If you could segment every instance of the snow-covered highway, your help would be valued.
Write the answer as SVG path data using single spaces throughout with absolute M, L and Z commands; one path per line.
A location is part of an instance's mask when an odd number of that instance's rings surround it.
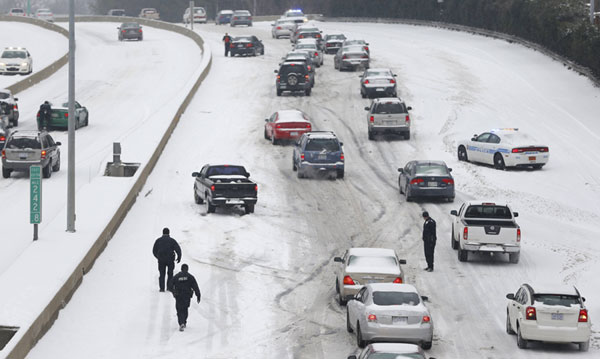
M 589 353 L 578 353 L 573 345 L 532 345 L 530 350 L 518 350 L 515 337 L 504 333 L 506 293 L 513 292 L 524 282 L 575 284 L 586 298 L 592 321 L 600 311 L 599 269 L 600 172 L 599 137 L 600 92 L 587 80 L 545 56 L 515 44 L 457 32 L 402 25 L 319 23 L 325 33 L 339 30 L 351 38 L 365 38 L 371 45 L 372 67 L 391 67 L 398 76 L 400 96 L 414 109 L 411 141 L 393 139 L 367 140 L 364 106 L 369 102 L 360 98 L 357 73 L 334 71 L 330 55 L 318 73 L 311 97 L 275 96 L 273 71 L 290 46 L 288 39 L 270 40 L 270 25 L 258 22 L 254 28 L 226 28 L 207 25 L 196 28 L 214 50 L 213 68 L 180 123 L 136 204 L 55 324 L 28 356 L 32 358 L 236 358 L 247 357 L 342 358 L 355 349 L 355 337 L 345 331 L 345 309 L 334 300 L 333 258 L 351 246 L 394 247 L 407 262 L 407 280 L 431 298 L 430 307 L 436 327 L 431 355 L 440 358 L 561 358 L 568 355 L 594 359 L 600 351 L 600 333 L 595 329 Z M 506 200 L 520 213 L 519 222 L 523 231 L 523 246 L 520 264 L 509 264 L 505 258 L 479 258 L 460 264 L 450 246 L 450 210 L 472 198 Z M 309 114 L 318 130 L 334 130 L 344 143 L 347 176 L 342 180 L 298 180 L 291 169 L 291 146 L 273 146 L 262 138 L 264 120 L 276 110 L 296 107 Z M 495 127 L 517 127 L 550 145 L 551 160 L 542 171 L 502 170 L 456 161 L 456 142 Z M 239 209 L 206 215 L 206 209 L 193 202 L 191 173 L 207 162 L 244 164 L 259 184 L 259 200 L 255 214 L 241 216 Z M 183 248 L 183 260 L 198 280 L 204 297 L 200 305 L 193 304 L 186 332 L 178 333 L 173 298 L 167 293 L 158 293 L 152 243 L 166 225 Z M 458 191 L 455 203 L 407 203 L 397 190 L 397 169 L 411 159 L 443 159 L 453 169 Z M 81 98 L 80 102 L 96 104 L 89 129 L 78 130 L 82 137 L 100 123 L 96 115 L 110 109 L 105 119 L 116 127 L 122 113 L 131 114 L 138 104 L 155 104 L 170 91 L 162 88 L 154 100 L 106 95 L 108 86 L 97 79 L 88 78 L 87 85 L 103 101 Z M 221 40 L 224 31 L 255 34 L 265 42 L 266 56 L 255 58 L 223 58 Z M 438 224 L 435 273 L 425 273 L 421 239 L 421 210 L 427 209 Z M 89 166 L 97 175 L 107 150 L 91 136 L 78 143 L 89 141 Z M 79 60 L 82 81 L 98 72 L 98 54 Z M 91 39 L 112 47 L 112 38 L 99 34 L 101 25 L 88 25 Z M 184 83 L 186 72 L 181 70 L 159 79 L 174 84 Z M 141 119 L 131 121 L 121 139 L 139 130 Z M 131 66 L 117 77 L 125 88 Z M 167 53 L 156 53 L 152 61 L 171 61 Z M 100 158 L 92 160 L 98 150 L 105 150 Z M 37 104 L 44 94 L 36 88 Z M 26 227 L 14 233 L 28 233 Z

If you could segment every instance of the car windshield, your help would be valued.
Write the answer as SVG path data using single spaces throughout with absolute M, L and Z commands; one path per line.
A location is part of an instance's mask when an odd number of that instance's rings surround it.
M 297 45 L 296 49 L 316 49 L 316 45 L 312 44 L 301 44 Z
M 465 214 L 465 218 L 477 218 L 500 219 L 511 219 L 512 215 L 508 207 L 504 206 L 488 205 L 472 205 L 467 208 Z
M 26 53 L 23 51 L 22 51 L 7 50 L 3 52 L 1 57 L 4 58 L 18 58 L 25 59 L 26 57 Z
M 373 294 L 373 300 L 374 304 L 381 306 L 398 305 L 408 305 L 415 306 L 420 303 L 420 299 L 417 293 L 409 292 L 395 292 L 375 291 Z
M 303 12 L 301 11 L 288 11 L 286 15 L 288 17 L 295 17 L 304 16 Z
M 284 66 L 282 66 L 279 72 L 280 75 L 286 75 L 292 73 L 299 73 L 303 74 L 306 73 L 306 68 L 304 64 L 303 64 L 297 63 L 299 64 L 288 64 Z
M 121 26 L 121 28 L 138 28 L 139 26 L 139 24 L 135 23 L 123 23 Z
M 235 37 L 232 41 L 249 42 L 253 41 L 252 40 L 251 37 L 247 36 L 238 36 L 240 37 Z
M 329 39 L 331 40 L 332 39 L 341 40 L 345 39 L 345 36 L 343 35 L 329 35 Z
M 373 77 L 382 76 L 391 77 L 391 73 L 387 70 L 368 70 L 366 73 L 366 77 Z
M 366 42 L 363 40 L 349 40 L 344 43 L 347 45 L 364 45 Z
M 118 16 L 125 15 L 125 14 L 124 10 L 114 10 L 110 13 L 114 16 Z
M 208 170 L 207 175 L 209 176 L 226 175 L 241 175 L 245 177 L 246 173 L 245 169 L 241 166 L 211 166 Z
M 382 102 L 377 104 L 374 108 L 372 113 L 377 114 L 391 114 L 406 113 L 406 109 L 403 103 L 397 102 Z
M 250 13 L 247 11 L 236 11 L 235 10 L 234 15 L 246 16 L 250 16 Z
M 12 138 L 8 143 L 6 148 L 11 149 L 40 149 L 41 147 L 40 142 L 36 139 L 38 138 L 24 137 L 15 137 L 17 138 Z
M 448 174 L 447 168 L 443 165 L 439 164 L 426 163 L 428 164 L 417 164 L 416 166 L 415 173 L 419 175 L 431 175 L 433 176 L 438 175 L 447 176 Z
M 194 11 L 196 14 L 204 14 L 205 12 L 206 11 L 202 8 L 195 8 Z
M 364 49 L 360 46 L 353 45 L 351 46 L 347 46 L 343 48 L 343 52 L 363 52 L 364 54 Z
M 303 28 L 299 29 L 299 32 L 303 32 L 301 33 L 308 32 L 319 32 L 318 28 Z
M 22 9 L 13 9 L 12 8 L 11 13 L 24 13 L 24 10 Z
M 154 13 L 157 11 L 154 9 L 146 9 L 145 8 L 144 13 L 148 14 L 149 13 Z
M 425 359 L 425 358 L 422 354 L 416 353 L 404 353 L 400 354 L 396 353 L 372 353 L 366 358 L 369 359 L 402 359 L 406 358 L 419 359 Z
M 579 300 L 578 296 L 572 295 L 550 294 L 534 294 L 534 301 L 539 302 L 545 305 L 554 306 L 564 306 L 568 307 L 574 305 L 579 305 Z
M 362 256 L 350 255 L 348 262 L 348 266 L 356 266 L 379 267 L 397 267 L 397 262 L 395 257 L 389 256 Z
M 10 97 L 8 93 L 0 92 L 0 99 L 8 99 Z
M 339 142 L 334 139 L 310 139 L 305 147 L 305 151 L 316 151 L 323 152 L 321 151 L 329 152 L 340 151 Z

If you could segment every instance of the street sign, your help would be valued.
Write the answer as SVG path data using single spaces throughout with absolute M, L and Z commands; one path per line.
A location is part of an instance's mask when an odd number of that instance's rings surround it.
M 42 217 L 42 166 L 30 166 L 30 224 L 40 224 Z

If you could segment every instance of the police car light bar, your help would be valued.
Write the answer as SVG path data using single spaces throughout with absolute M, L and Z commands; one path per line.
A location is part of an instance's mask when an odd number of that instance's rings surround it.
M 517 131 L 520 129 L 516 128 L 496 128 L 498 129 L 493 129 L 489 132 L 507 131 Z

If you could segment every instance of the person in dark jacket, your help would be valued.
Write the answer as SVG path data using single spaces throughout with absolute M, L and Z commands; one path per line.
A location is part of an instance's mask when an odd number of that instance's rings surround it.
M 46 129 L 49 125 L 51 117 L 51 111 L 52 111 L 50 103 L 46 100 L 40 107 L 39 111 L 40 119 L 39 129 Z
M 226 33 L 223 38 L 222 41 L 224 42 L 225 50 L 225 57 L 227 57 L 230 51 L 230 47 L 232 39 L 228 34 L 229 33 Z
M 169 236 L 170 232 L 168 228 L 163 228 L 163 235 L 156 240 L 153 247 L 153 254 L 158 261 L 159 277 L 159 286 L 160 292 L 165 292 L 165 272 L 167 272 L 167 288 L 170 288 L 170 283 L 173 277 L 173 272 L 175 265 L 175 255 L 178 264 L 181 259 L 181 250 L 179 245 L 174 239 Z
M 423 227 L 423 237 L 425 258 L 427 263 L 427 268 L 425 268 L 426 271 L 431 272 L 434 270 L 434 251 L 436 243 L 436 223 L 429 215 L 426 210 L 422 215 L 425 221 Z
M 189 268 L 187 264 L 182 264 L 181 268 L 181 272 L 177 273 L 173 278 L 171 290 L 176 301 L 176 308 L 179 326 L 179 330 L 183 331 L 186 327 L 188 315 L 188 307 L 189 309 L 191 299 L 195 292 L 197 299 L 197 303 L 200 303 L 201 299 L 201 294 L 196 280 L 193 275 L 188 272 Z

